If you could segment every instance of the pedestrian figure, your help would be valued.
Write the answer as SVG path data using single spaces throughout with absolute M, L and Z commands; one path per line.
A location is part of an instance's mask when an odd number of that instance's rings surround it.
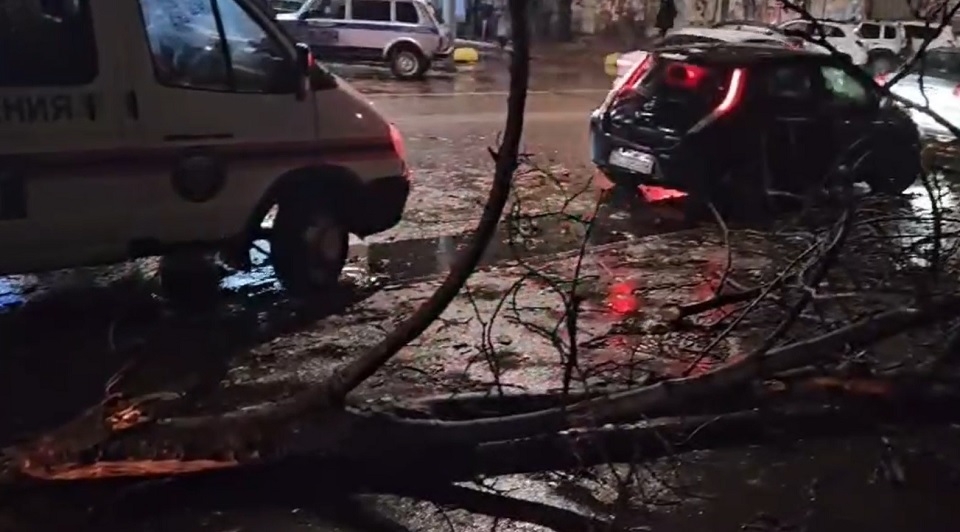
M 502 9 L 497 25 L 497 41 L 501 49 L 505 49 L 506 46 L 510 39 L 511 31 L 511 23 L 509 11 L 506 9 Z
M 678 13 L 674 0 L 660 0 L 660 3 L 656 17 L 656 27 L 658 28 L 660 37 L 664 37 L 669 29 L 673 27 L 675 19 Z

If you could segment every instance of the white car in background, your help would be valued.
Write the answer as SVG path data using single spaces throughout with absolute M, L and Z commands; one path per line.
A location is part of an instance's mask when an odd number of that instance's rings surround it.
M 960 48 L 952 47 L 942 47 L 934 49 L 928 49 L 923 62 L 914 64 L 908 74 L 889 87 L 892 93 L 921 106 L 927 106 L 955 127 L 960 127 Z M 951 140 L 955 137 L 948 129 L 926 114 L 915 109 L 909 109 L 910 117 L 917 125 L 922 137 L 944 141 Z M 881 74 L 876 77 L 877 83 L 885 83 L 891 74 Z
M 818 20 L 816 25 L 806 20 L 797 19 L 781 23 L 776 27 L 787 35 L 816 40 L 822 36 L 825 40 L 839 52 L 845 54 L 850 57 L 851 62 L 855 65 L 863 67 L 867 65 L 869 58 L 867 45 L 856 34 L 857 25 L 826 20 Z
M 796 43 L 787 37 L 774 31 L 770 31 L 766 33 L 755 30 L 748 30 L 725 28 L 686 27 L 671 31 L 665 36 L 656 40 L 650 48 L 656 48 L 692 44 L 731 43 L 750 43 L 789 47 L 795 47 Z M 647 50 L 637 50 L 620 55 L 616 62 L 616 74 L 617 80 L 629 71 L 631 67 L 642 60 L 648 52 Z
M 881 74 L 891 71 L 908 58 L 910 49 L 917 50 L 925 40 L 929 40 L 928 50 L 939 48 L 953 47 L 958 44 L 952 27 L 948 25 L 941 28 L 939 22 L 913 21 L 870 21 L 862 21 L 856 28 L 856 33 L 867 47 L 870 58 L 870 66 L 874 74 Z

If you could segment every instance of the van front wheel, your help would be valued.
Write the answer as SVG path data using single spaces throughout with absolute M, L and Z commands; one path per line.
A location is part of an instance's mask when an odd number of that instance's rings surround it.
M 348 231 L 332 210 L 310 194 L 302 196 L 288 195 L 280 201 L 270 238 L 271 258 L 277 277 L 288 291 L 299 296 L 316 295 L 336 286 L 348 255 Z
M 392 49 L 389 55 L 389 63 L 392 74 L 397 78 L 401 80 L 411 80 L 420 79 L 424 76 L 430 65 L 429 60 L 417 49 L 411 45 L 398 45 Z

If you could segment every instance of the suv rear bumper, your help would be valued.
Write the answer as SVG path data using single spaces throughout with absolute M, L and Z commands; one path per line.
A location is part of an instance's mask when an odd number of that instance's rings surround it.
M 406 176 L 394 176 L 378 178 L 363 184 L 352 202 L 346 208 L 345 217 L 350 232 L 362 237 L 385 231 L 395 226 L 401 219 L 410 191 L 410 182 Z

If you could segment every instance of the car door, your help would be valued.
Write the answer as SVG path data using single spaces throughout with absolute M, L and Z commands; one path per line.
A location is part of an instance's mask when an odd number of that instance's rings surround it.
M 387 47 L 393 40 L 402 34 L 399 27 L 392 23 L 392 9 L 390 0 L 351 0 L 351 19 L 348 24 L 350 29 L 346 44 L 363 59 L 376 61 L 383 58 Z
M 808 62 L 797 61 L 772 64 L 762 71 L 761 85 L 758 89 L 762 95 L 765 122 L 760 140 L 770 181 L 767 186 L 777 190 L 799 192 L 820 175 L 823 167 L 822 160 L 824 153 L 829 152 L 830 139 L 824 137 L 825 118 L 820 109 L 816 66 Z
M 148 208 L 143 208 L 137 221 L 142 238 L 163 241 L 223 239 L 242 224 L 237 220 L 250 214 L 250 205 L 276 177 L 312 152 L 317 136 L 317 114 L 312 93 L 304 94 L 294 46 L 263 13 L 232 0 L 197 0 L 176 4 L 162 0 L 138 0 L 143 17 L 128 65 L 134 80 L 132 94 L 137 105 L 139 139 L 148 155 L 144 157 L 143 172 L 148 172 L 142 191 L 153 199 Z M 187 177 L 183 165 L 190 163 Z
M 879 112 L 879 97 L 873 89 L 840 68 L 832 65 L 820 65 L 819 72 L 824 90 L 824 96 L 822 104 L 824 114 L 831 117 L 831 125 L 834 149 L 831 159 L 835 160 L 847 154 L 854 159 L 860 154 L 876 145 L 871 140 L 877 134 L 882 134 L 884 129 L 895 126 L 886 120 Z
M 0 28 L 0 198 L 0 242 L 7 251 L 0 256 L 0 273 L 57 267 L 98 260 L 114 251 L 104 247 L 125 220 L 124 181 L 111 171 L 117 166 L 111 160 L 130 139 L 125 133 L 122 60 L 119 52 L 122 48 L 111 23 L 100 19 L 118 10 L 102 2 L 79 0 L 71 2 L 48 2 L 34 10 L 15 10 Z

